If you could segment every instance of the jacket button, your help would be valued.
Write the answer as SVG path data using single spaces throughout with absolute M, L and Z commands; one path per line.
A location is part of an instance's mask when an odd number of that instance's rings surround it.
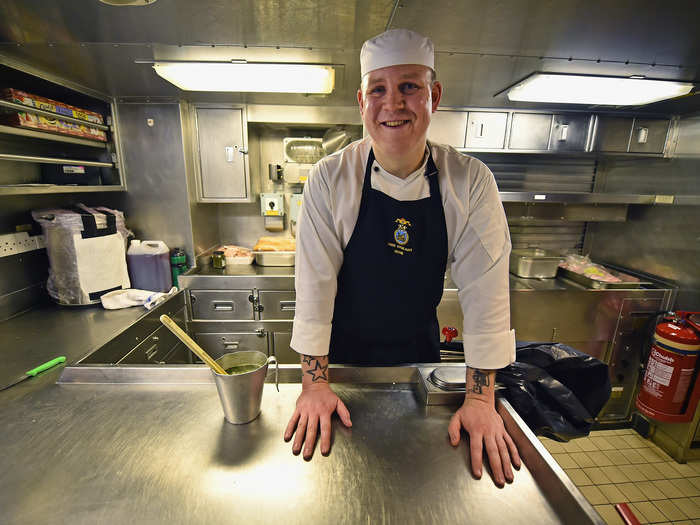
M 374 166 L 374 168 L 373 168 L 375 172 L 379 172 L 379 168 L 378 166 Z

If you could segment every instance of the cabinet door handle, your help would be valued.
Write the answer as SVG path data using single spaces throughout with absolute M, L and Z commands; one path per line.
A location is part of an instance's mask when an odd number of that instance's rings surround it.
M 637 142 L 640 144 L 646 144 L 648 140 L 648 128 L 646 127 L 639 127 L 638 130 L 637 138 Z
M 226 161 L 230 163 L 234 161 L 234 147 L 232 146 L 227 146 L 224 148 L 225 150 Z
M 483 138 L 484 136 L 484 131 L 485 127 L 484 123 L 480 123 L 479 126 L 477 134 L 477 138 Z
M 568 125 L 565 124 L 560 126 L 560 132 L 559 141 L 566 141 L 568 137 Z
M 239 348 L 240 342 L 238 341 L 223 341 L 223 346 L 225 350 L 235 350 Z
M 232 311 L 234 310 L 234 306 L 232 301 L 213 301 L 212 304 L 213 310 L 218 311 Z
M 280 310 L 283 311 L 295 311 L 295 301 L 280 301 Z

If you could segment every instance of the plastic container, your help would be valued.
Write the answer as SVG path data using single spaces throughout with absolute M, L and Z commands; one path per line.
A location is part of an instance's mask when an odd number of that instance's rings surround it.
M 185 252 L 179 248 L 173 248 L 170 253 L 170 257 L 172 280 L 173 286 L 180 288 L 179 287 L 178 277 L 190 269 L 187 265 Z
M 160 292 L 168 292 L 172 286 L 169 249 L 163 241 L 146 241 L 132 240 L 127 253 L 128 269 L 132 288 Z

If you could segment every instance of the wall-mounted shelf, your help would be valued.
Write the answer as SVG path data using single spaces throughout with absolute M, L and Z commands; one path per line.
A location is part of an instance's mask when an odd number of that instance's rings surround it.
M 80 186 L 60 185 L 38 184 L 29 184 L 25 185 L 19 184 L 18 185 L 0 186 L 0 196 L 19 195 L 63 194 L 72 193 L 83 193 L 112 192 L 125 191 L 125 187 L 114 185 Z
M 70 117 L 62 114 L 49 111 L 18 103 L 0 100 L 0 107 L 4 107 L 12 109 L 34 113 L 54 118 L 59 118 L 62 120 L 82 125 L 86 125 L 92 127 L 105 131 L 110 130 L 109 126 L 104 125 Z
M 499 194 L 502 202 L 560 203 L 585 204 L 629 204 L 674 205 L 700 205 L 700 195 L 656 195 L 601 193 L 569 192 L 501 192 Z
M 110 168 L 114 167 L 114 163 L 105 162 L 82 160 L 51 157 L 24 155 L 6 154 L 0 153 L 0 160 L 6 160 L 20 162 L 29 162 L 43 164 L 70 164 L 86 166 L 108 167 Z
M 8 134 L 40 139 L 81 145 L 93 147 L 101 149 L 106 149 L 106 143 L 102 142 L 65 135 L 54 134 L 48 132 L 25 129 L 2 125 L 0 125 L 0 133 L 4 134 Z

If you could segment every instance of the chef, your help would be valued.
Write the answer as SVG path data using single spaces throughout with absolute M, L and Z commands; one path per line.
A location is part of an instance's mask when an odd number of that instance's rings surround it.
M 441 99 L 442 86 L 435 78 L 433 43 L 427 38 L 406 29 L 393 29 L 365 42 L 361 51 L 361 84 L 357 97 L 367 137 L 316 163 L 307 183 L 297 232 L 296 305 L 291 347 L 300 354 L 303 379 L 302 390 L 284 436 L 288 442 L 294 435 L 293 452 L 311 459 L 319 429 L 321 454 L 330 453 L 331 416 L 336 411 L 344 426 L 352 426 L 349 410 L 330 387 L 329 362 L 368 365 L 385 365 L 439 361 L 439 332 L 436 309 L 441 299 L 447 265 L 457 286 L 464 318 L 463 339 L 467 368 L 465 401 L 450 420 L 448 432 L 452 446 L 458 446 L 462 427 L 469 435 L 472 473 L 480 479 L 484 448 L 497 486 L 513 479 L 511 464 L 519 468 L 519 454 L 495 409 L 494 389 L 495 371 L 515 361 L 515 334 L 510 328 L 508 270 L 510 240 L 506 219 L 493 175 L 481 161 L 443 145 L 426 142 L 430 120 Z

